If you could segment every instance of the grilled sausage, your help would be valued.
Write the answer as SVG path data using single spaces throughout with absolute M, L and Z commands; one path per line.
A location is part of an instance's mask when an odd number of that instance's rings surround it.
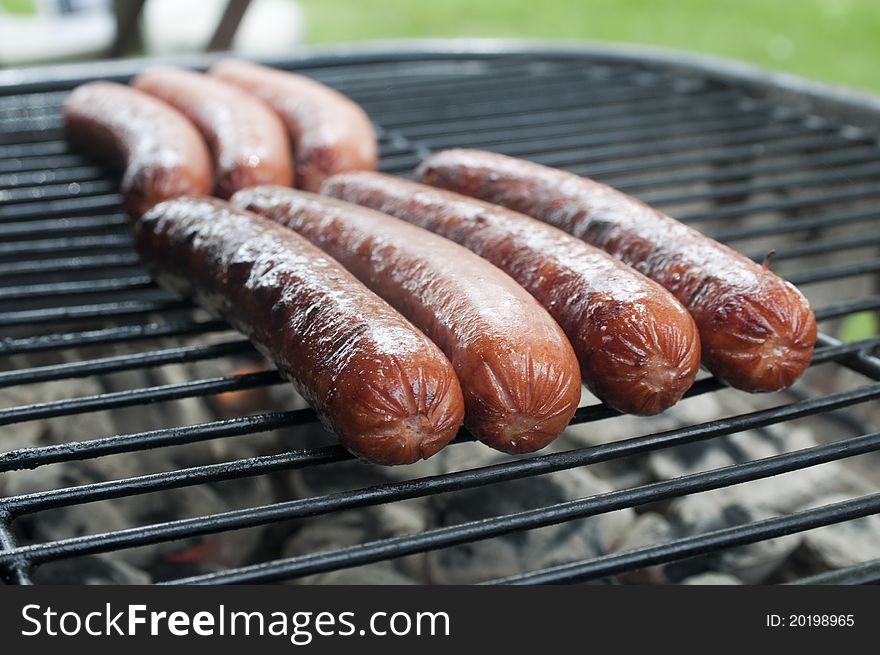
M 224 318 L 250 337 L 256 347 L 276 364 L 281 374 L 291 380 L 325 425 L 339 436 L 342 445 L 361 459 L 383 464 L 407 464 L 433 455 L 454 437 L 463 417 L 463 398 L 453 367 L 437 347 L 390 306 L 356 280 L 340 264 L 291 231 L 261 217 L 236 209 L 219 200 L 200 198 L 181 198 L 158 204 L 134 225 L 137 250 L 162 286 L 196 299 L 202 306 Z
M 337 260 L 419 327 L 446 353 L 458 374 L 465 400 L 465 424 L 482 441 L 504 452 L 519 453 L 533 451 L 546 445 L 567 425 L 580 399 L 579 369 L 572 349 L 559 326 L 529 294 L 498 268 L 451 241 L 379 212 L 314 194 L 276 187 L 257 187 L 236 193 L 231 201 L 236 205 L 266 216 L 302 234 Z
M 213 154 L 215 174 L 215 194 L 226 199 L 241 188 L 263 184 L 293 185 L 293 177 L 291 156 L 287 134 L 281 120 L 267 105 L 234 86 L 200 73 L 173 67 L 153 67 L 138 75 L 131 83 L 135 88 L 155 96 L 173 106 L 190 119 L 201 132 Z
M 677 402 L 693 382 L 700 365 L 700 344 L 695 324 L 685 308 L 666 290 L 604 252 L 562 231 L 524 215 L 468 197 L 378 173 L 354 172 L 330 177 L 322 187 L 325 194 L 387 213 L 456 241 L 508 273 L 546 308 L 566 333 L 578 356 L 583 381 L 593 393 L 607 404 L 623 412 L 648 415 L 660 412 Z
M 334 173 L 351 170 L 371 170 L 376 168 L 378 147 L 371 122 L 359 105 L 332 89 L 307 77 L 237 60 L 226 60 L 216 64 L 210 69 L 210 73 L 245 90 L 264 101 L 276 111 L 285 124 L 293 144 L 297 185 L 305 190 L 318 191 L 323 180 Z
M 428 157 L 416 174 L 424 182 L 499 204 L 538 218 L 601 248 L 663 285 L 683 303 L 695 320 L 701 340 L 704 365 L 721 380 L 734 387 L 751 392 L 775 391 L 789 386 L 803 373 L 811 359 L 816 337 L 816 320 L 808 301 L 793 285 L 733 250 L 633 198 L 600 183 L 568 173 L 510 157 L 480 151 L 450 150 Z
M 124 208 L 132 218 L 137 218 L 155 204 L 163 200 L 187 194 L 203 195 L 211 192 L 211 163 L 205 143 L 192 123 L 170 106 L 146 94 L 121 84 L 100 81 L 85 84 L 74 90 L 65 101 L 63 112 L 67 135 L 72 142 L 105 158 L 124 169 L 121 185 Z

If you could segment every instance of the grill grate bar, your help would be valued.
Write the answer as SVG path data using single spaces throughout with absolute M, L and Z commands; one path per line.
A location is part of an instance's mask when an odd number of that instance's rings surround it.
M 534 93 L 534 87 L 529 86 L 529 97 L 515 99 L 493 99 L 483 102 L 474 102 L 463 106 L 455 105 L 437 105 L 434 99 L 425 108 L 415 110 L 381 111 L 383 125 L 390 129 L 399 130 L 407 126 L 423 124 L 427 122 L 445 122 L 461 121 L 493 115 L 500 118 L 510 115 L 526 114 L 535 111 L 546 110 L 547 104 L 545 99 Z M 571 109 L 585 106 L 598 107 L 614 105 L 619 106 L 627 106 L 634 102 L 643 102 L 652 101 L 664 92 L 659 88 L 647 87 L 630 88 L 622 88 L 617 92 L 606 92 L 600 97 L 592 97 L 570 89 L 565 93 L 557 96 L 553 105 L 555 109 Z M 690 97 L 695 100 L 699 97 L 700 85 L 686 85 L 680 89 L 683 93 L 691 92 Z M 363 103 L 370 114 L 380 113 L 380 108 L 374 103 Z M 398 101 L 391 108 L 396 109 L 401 105 Z
M 653 155 L 669 153 L 707 152 L 708 148 L 721 145 L 792 140 L 797 137 L 814 137 L 816 133 L 794 123 L 766 125 L 762 123 L 757 126 L 679 135 L 660 132 L 654 137 L 648 137 L 637 140 L 605 140 L 600 137 L 582 138 L 576 135 L 548 144 L 546 140 L 532 142 L 525 138 L 513 144 L 476 144 L 509 156 L 529 158 L 546 165 L 552 159 L 554 164 L 564 166 L 587 161 L 624 159 L 628 156 L 644 157 L 647 151 Z M 545 154 L 549 145 L 551 149 L 550 154 Z M 431 141 L 424 141 L 431 148 Z M 832 135 L 826 135 L 825 139 L 830 139 Z
M 0 580 L 7 577 L 11 583 L 18 585 L 30 585 L 33 583 L 30 579 L 27 566 L 21 562 L 13 561 L 0 567 Z M 0 552 L 11 550 L 16 547 L 16 543 L 8 525 L 8 517 L 0 514 Z M 6 569 L 6 575 L 2 575 Z
M 858 312 L 880 309 L 880 295 L 874 295 L 865 298 L 861 298 L 847 301 L 815 310 L 816 317 L 818 321 L 822 321 L 839 317 Z
M 236 340 L 205 346 L 195 346 L 179 347 L 80 361 L 11 370 L 0 372 L 0 388 L 18 385 L 84 377 L 94 375 L 174 364 L 187 363 L 245 353 L 256 352 L 248 340 Z
M 695 222 L 713 219 L 728 218 L 750 214 L 756 214 L 766 212 L 774 212 L 833 204 L 840 202 L 847 202 L 871 199 L 876 199 L 880 193 L 876 185 L 865 185 L 836 191 L 828 191 L 808 197 L 787 198 L 761 203 L 740 203 L 717 207 L 710 210 L 677 215 L 678 220 L 685 222 Z
M 592 129 L 598 125 L 624 126 L 631 123 L 642 125 L 648 116 L 654 119 L 661 117 L 677 118 L 676 112 L 692 112 L 698 115 L 717 107 L 722 112 L 733 106 L 738 106 L 741 111 L 753 111 L 759 105 L 742 99 L 741 94 L 725 90 L 701 93 L 699 106 L 695 104 L 690 96 L 674 95 L 628 110 L 626 115 L 621 115 L 620 105 L 590 106 L 575 106 L 566 108 L 546 107 L 524 114 L 513 114 L 501 117 L 483 116 L 464 121 L 460 119 L 441 120 L 422 124 L 395 126 L 394 131 L 414 140 L 429 139 L 457 135 L 463 144 L 475 136 L 497 133 L 503 136 L 502 132 L 512 130 L 518 127 L 526 127 L 530 130 L 551 130 L 560 124 L 568 124 L 570 129 Z
M 680 191 L 670 192 L 662 194 L 647 194 L 638 196 L 645 202 L 656 205 L 663 204 L 667 205 L 678 204 L 741 194 L 749 194 L 767 191 L 775 191 L 780 193 L 803 187 L 829 186 L 844 182 L 849 183 L 880 177 L 880 164 L 876 162 L 847 168 L 838 168 L 800 176 L 792 179 L 755 181 L 721 185 L 716 185 L 712 188 L 695 191 L 684 194 Z
M 880 245 L 880 234 L 875 235 L 848 237 L 805 244 L 786 248 L 777 252 L 772 258 L 773 262 L 810 256 L 838 252 Z M 763 261 L 767 253 L 754 252 L 748 256 L 756 261 Z
M 721 549 L 752 543 L 828 525 L 854 520 L 880 512 L 880 493 L 836 503 L 782 517 L 767 519 L 743 526 L 738 526 L 613 555 L 601 556 L 593 560 L 573 565 L 567 565 L 492 582 L 496 584 L 546 584 L 592 580 L 628 571 L 712 552 Z
M 852 585 L 875 584 L 880 583 L 880 558 L 850 567 L 830 571 L 787 583 L 797 585 Z
M 110 228 L 128 226 L 129 220 L 124 214 L 118 213 L 101 216 L 75 217 L 35 221 L 26 221 L 19 223 L 10 222 L 3 225 L 4 240 L 8 241 L 10 237 L 18 237 L 22 236 L 30 238 L 42 235 L 60 232 L 66 235 L 74 231 L 100 230 L 104 231 Z
M 849 166 L 877 162 L 877 149 L 857 144 L 848 144 L 841 147 L 832 149 L 827 152 L 815 153 L 808 160 L 801 157 L 795 157 L 765 161 L 759 159 L 740 164 L 731 164 L 720 168 L 702 169 L 690 173 L 676 172 L 671 174 L 667 168 L 655 167 L 661 172 L 655 175 L 633 174 L 628 171 L 601 173 L 595 177 L 615 180 L 613 186 L 631 193 L 650 188 L 703 183 L 707 184 L 732 180 L 737 181 L 753 177 L 779 174 L 784 175 L 799 171 L 816 170 L 824 171 L 830 176 L 839 174 L 842 168 Z
M 491 77 L 487 79 L 483 66 L 470 75 L 460 69 L 447 69 L 442 76 L 432 73 L 403 79 L 405 86 L 399 90 L 423 98 L 430 95 L 445 97 L 449 88 L 454 89 L 457 100 L 459 91 L 463 91 L 461 97 L 465 100 L 470 97 L 491 97 L 510 91 L 512 82 L 520 82 L 523 76 L 522 62 L 512 62 L 500 68 L 493 67 Z M 593 89 L 624 88 L 633 84 L 633 78 L 644 75 L 636 70 L 623 71 L 611 78 L 606 68 L 561 61 L 551 66 L 544 66 L 540 72 L 530 73 L 534 82 L 556 84 L 567 81 L 592 82 Z M 322 71 L 313 71 L 311 75 L 325 83 L 330 83 L 348 95 L 356 96 L 360 102 L 368 102 L 372 99 L 387 101 L 389 80 L 387 76 L 368 77 L 335 75 L 329 77 Z M 654 76 L 650 79 L 657 84 L 660 76 Z M 398 84 L 402 81 L 394 77 L 393 83 Z
M 783 223 L 770 224 L 741 228 L 731 228 L 711 233 L 714 238 L 724 241 L 733 241 L 785 234 L 814 229 L 872 221 L 880 219 L 880 212 L 875 208 L 857 208 L 852 210 L 824 214 L 808 215 L 803 217 L 787 219 Z
M 149 387 L 26 405 L 0 410 L 0 425 L 7 425 L 41 419 L 99 411 L 149 403 L 243 390 L 272 385 L 280 384 L 283 380 L 276 371 L 261 371 L 186 382 Z
M 735 106 L 724 111 L 715 111 L 706 115 L 698 107 L 688 112 L 680 109 L 650 114 L 650 122 L 642 117 L 636 119 L 626 116 L 612 115 L 606 120 L 591 119 L 586 126 L 579 121 L 571 122 L 551 122 L 542 129 L 530 129 L 525 133 L 505 126 L 494 131 L 483 130 L 472 134 L 449 134 L 431 137 L 426 141 L 435 149 L 454 147 L 467 142 L 470 146 L 494 149 L 504 144 L 523 144 L 533 142 L 545 143 L 551 149 L 557 144 L 566 144 L 576 133 L 579 145 L 605 145 L 618 142 L 623 135 L 629 140 L 645 137 L 652 140 L 671 130 L 692 134 L 698 129 L 702 134 L 757 127 L 766 124 L 766 117 L 752 112 L 744 112 Z M 664 117 L 675 118 L 671 121 L 663 121 Z
M 678 167 L 705 165 L 721 166 L 730 163 L 737 165 L 756 157 L 767 158 L 832 151 L 839 151 L 848 147 L 864 147 L 866 142 L 845 139 L 836 135 L 806 132 L 798 138 L 791 137 L 785 140 L 747 143 L 738 138 L 725 144 L 714 144 L 710 147 L 700 148 L 693 152 L 681 150 L 674 146 L 654 148 L 650 151 L 634 149 L 630 152 L 618 152 L 616 158 L 614 152 L 604 152 L 600 149 L 576 156 L 563 153 L 531 158 L 546 165 L 562 167 L 576 174 L 596 176 L 623 173 L 636 173 L 640 171 L 669 170 Z M 613 164 L 607 164 L 609 159 L 618 161 Z
M 298 426 L 316 422 L 316 417 L 311 409 L 275 412 L 190 426 L 183 426 L 54 445 L 13 450 L 0 455 L 0 472 L 30 468 L 62 462 L 88 459 L 161 447 L 189 444 L 216 439 L 263 433 L 271 430 Z M 346 452 L 339 446 L 339 453 Z
M 60 507 L 187 486 L 195 479 L 197 483 L 219 481 L 235 477 L 252 476 L 283 469 L 299 468 L 352 458 L 342 448 L 334 446 L 321 449 L 321 457 L 314 456 L 314 451 L 296 451 L 288 457 L 284 455 L 241 459 L 235 461 L 97 483 L 5 498 L 2 505 L 4 511 L 14 516 Z M 509 469 L 503 464 L 492 467 L 470 470 L 480 472 L 469 477 L 467 486 L 461 488 L 462 481 L 456 481 L 454 473 L 436 477 L 452 485 L 453 489 L 441 488 L 424 489 L 418 494 L 436 493 L 542 474 L 560 470 L 556 466 L 563 464 L 565 469 L 596 462 L 592 460 L 579 463 L 571 457 L 576 451 L 570 451 L 567 458 L 544 461 L 544 468 L 531 466 Z M 402 487 L 398 485 L 383 487 L 388 495 L 388 499 L 372 497 L 373 504 L 411 498 L 399 495 Z M 22 459 L 10 453 L 8 460 L 3 460 L 5 465 L 23 466 Z M 341 494 L 342 502 L 360 502 L 349 494 Z M 458 441 L 474 439 L 466 431 L 462 430 Z M 842 352 L 850 352 L 854 349 L 848 344 L 837 348 Z M 343 505 L 334 507 L 331 512 L 350 507 Z M 880 343 L 880 338 L 875 338 L 873 344 Z M 584 454 L 591 449 L 583 449 Z
M 122 197 L 117 193 L 109 193 L 89 197 L 42 201 L 34 203 L 0 206 L 0 221 L 7 222 L 11 219 L 18 220 L 29 217 L 35 218 L 61 214 L 92 212 L 111 209 L 117 211 Z
M 37 142 L 22 144 L 0 145 L 0 159 L 7 159 L 18 158 L 26 156 L 44 156 L 66 154 L 70 151 L 70 147 L 65 140 L 42 140 Z M 41 175 L 52 176 L 52 171 L 46 171 Z
M 193 305 L 187 300 L 176 300 L 162 301 L 124 301 L 65 307 L 43 308 L 36 310 L 28 310 L 5 312 L 0 312 L 0 326 L 5 327 L 19 325 L 33 325 L 54 322 L 68 323 L 73 321 L 97 318 L 117 318 L 126 316 L 168 312 L 186 309 L 193 309 Z
M 24 173 L 5 173 L 0 176 L 0 188 L 40 187 L 48 184 L 90 181 L 106 178 L 106 171 L 97 166 L 82 166 L 80 167 L 68 168 L 51 171 L 31 171 Z
M 0 256 L 21 255 L 32 255 L 50 253 L 54 254 L 61 250 L 65 251 L 78 250 L 89 250 L 124 249 L 130 251 L 132 247 L 132 241 L 131 236 L 125 235 L 91 236 L 41 240 L 24 242 L 0 243 Z
M 880 271 L 880 258 L 876 258 L 869 260 L 848 264 L 831 265 L 809 271 L 804 271 L 787 276 L 787 279 L 796 285 L 807 285 L 832 280 L 872 273 Z
M 117 195 L 118 184 L 114 180 L 98 179 L 100 180 L 53 184 L 48 184 L 33 186 L 24 186 L 12 189 L 0 191 L 0 201 L 9 205 L 48 201 L 70 197 L 90 197 L 108 194 Z
M 28 274 L 38 274 L 42 275 L 54 273 L 69 272 L 88 270 L 104 270 L 139 266 L 139 257 L 134 253 L 125 253 L 41 260 L 29 260 L 7 263 L 0 262 L 0 280 L 5 276 L 16 276 Z M 4 287 L 0 287 L 1 294 Z
M 880 339 L 874 338 L 845 344 L 824 336 L 824 347 L 818 348 L 810 365 L 816 365 L 849 358 L 877 345 Z M 11 451 L 0 456 L 0 460 L 6 464 L 0 465 L 0 472 L 9 466 L 13 468 L 34 467 L 56 461 L 50 458 L 56 451 L 55 445 Z M 138 443 L 149 443 L 155 448 L 155 440 L 142 433 L 138 435 L 124 435 L 64 445 L 63 452 L 70 458 L 75 451 L 87 456 L 98 456 L 93 448 L 97 444 L 103 447 L 111 443 L 131 443 L 132 437 L 138 437 Z M 620 413 L 602 404 L 579 407 L 571 421 L 572 425 L 596 421 L 615 416 Z M 706 378 L 695 383 L 684 397 L 690 398 L 721 389 L 723 385 L 713 378 Z M 191 349 L 179 348 L 143 354 L 144 357 L 194 357 L 199 355 L 198 346 Z M 108 366 L 110 370 L 124 370 L 113 368 L 118 364 L 128 364 L 124 356 L 82 363 L 83 368 L 96 362 L 100 366 Z M 216 423 L 206 423 L 189 427 L 186 432 L 189 437 L 213 430 Z M 272 422 L 275 413 L 248 417 L 249 425 L 256 429 L 263 426 L 261 416 Z M 312 413 L 310 420 L 304 420 L 305 414 L 295 412 L 291 415 L 296 425 L 317 421 Z M 138 357 L 131 357 L 131 369 L 139 365 Z M 77 367 L 75 362 L 60 367 Z M 174 431 L 175 438 L 180 437 L 180 431 Z M 42 369 L 32 369 L 41 373 Z M 461 438 L 467 433 L 462 432 Z M 235 347 L 233 342 L 229 347 Z
M 0 160 L 0 173 L 22 173 L 37 172 L 48 170 L 61 169 L 94 165 L 94 162 L 79 154 L 25 157 Z
M 746 463 L 689 475 L 544 507 L 441 528 L 432 529 L 416 534 L 373 541 L 325 552 L 283 559 L 221 572 L 176 580 L 175 584 L 264 582 L 275 581 L 379 561 L 547 526 L 642 505 L 671 498 L 735 485 L 874 451 L 880 447 L 880 432 L 833 444 L 813 447 Z M 832 506 L 840 512 L 836 519 L 833 513 L 820 514 L 830 523 L 842 521 L 841 514 L 855 519 L 880 510 L 880 493 L 857 500 Z M 744 538 L 762 527 L 760 522 L 732 531 L 734 538 Z M 803 512 L 786 517 L 798 524 L 805 521 L 810 526 L 816 515 L 812 512 Z M 582 566 L 607 566 L 608 559 L 600 557 L 586 562 Z
M 534 470 L 548 472 L 586 465 L 657 449 L 706 439 L 844 407 L 880 397 L 880 383 L 849 391 L 724 419 L 564 453 L 558 453 L 509 462 L 479 469 L 362 489 L 355 492 L 299 500 L 159 524 L 18 547 L 0 555 L 0 565 L 16 557 L 25 557 L 33 564 L 52 560 L 227 530 L 244 528 L 276 521 L 318 514 L 316 503 L 322 503 L 322 512 L 353 507 L 345 503 L 375 504 L 374 494 L 389 493 L 386 489 L 394 489 L 400 495 L 383 501 L 399 500 L 440 492 L 440 486 L 454 485 L 449 490 L 456 490 L 463 477 L 478 476 L 482 485 L 487 483 L 483 476 L 502 475 L 504 480 L 516 470 L 522 475 L 536 474 Z M 421 549 L 422 539 L 434 540 L 451 532 L 458 538 L 473 540 L 478 534 L 485 538 L 517 529 L 541 526 L 575 517 L 573 511 L 580 508 L 577 500 L 448 529 L 435 530 L 397 540 Z M 741 467 L 730 467 L 724 475 L 739 480 Z M 843 457 L 840 444 L 834 444 L 836 458 Z M 685 478 L 678 478 L 670 484 L 681 484 Z M 586 501 L 592 503 L 608 494 Z M 648 485 L 637 489 L 655 488 Z M 350 554 L 353 549 L 344 549 Z
M 0 287 L 0 300 L 27 299 L 36 297 L 53 296 L 71 294 L 98 294 L 110 291 L 128 291 L 154 287 L 156 286 L 149 275 L 140 274 L 132 276 L 67 282 L 56 282 L 40 284 Z
M 61 349 L 76 348 L 92 345 L 101 345 L 162 337 L 198 335 L 214 332 L 228 331 L 230 327 L 223 321 L 172 321 L 164 323 L 152 323 L 120 326 L 65 334 L 52 334 L 18 339 L 6 338 L 0 339 L 0 355 L 7 355 Z

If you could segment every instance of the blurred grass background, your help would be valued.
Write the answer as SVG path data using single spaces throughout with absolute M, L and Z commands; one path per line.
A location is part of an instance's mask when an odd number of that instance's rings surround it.
M 453 37 L 529 37 L 553 39 L 582 39 L 635 42 L 717 54 L 845 85 L 880 91 L 880 0 L 444 0 L 440 1 L 414 0 L 298 0 L 307 17 L 308 43 L 317 43 L 396 38 Z

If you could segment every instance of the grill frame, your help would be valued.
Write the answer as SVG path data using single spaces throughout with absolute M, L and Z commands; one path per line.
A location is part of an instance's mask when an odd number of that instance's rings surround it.
M 11 526 L 19 516 L 54 507 L 344 460 L 350 457 L 336 446 L 280 454 L 0 499 L 0 569 L 11 583 L 28 584 L 30 567 L 58 558 L 289 519 L 456 490 L 560 470 L 724 435 L 801 416 L 822 414 L 880 397 L 880 359 L 873 355 L 879 338 L 848 345 L 822 334 L 814 363 L 833 362 L 876 381 L 858 389 L 797 401 L 771 409 L 563 453 L 535 456 L 502 464 L 327 496 L 282 502 L 254 510 L 240 510 L 168 524 L 40 544 L 18 546 Z M 674 79 L 683 97 L 695 79 L 782 110 L 766 136 L 799 128 L 803 120 L 866 144 L 862 165 L 876 163 L 880 99 L 732 62 L 654 49 L 603 46 L 549 47 L 535 43 L 470 41 L 366 46 L 352 50 L 308 51 L 265 63 L 312 72 L 375 65 L 409 65 L 415 62 L 501 61 L 524 66 L 536 61 L 581 61 L 594 67 L 623 67 L 635 76 L 642 70 Z M 245 582 L 277 580 L 483 538 L 738 483 L 880 449 L 878 434 L 872 433 L 816 448 L 709 472 L 464 525 L 286 560 L 280 560 L 174 582 Z M 503 582 L 561 582 L 607 577 L 623 571 L 880 512 L 880 493 L 839 504 L 746 526 L 508 579 Z M 18 468 L 256 432 L 315 420 L 308 409 L 185 427 L 178 427 L 0 454 L 0 473 Z M 81 411 L 99 411 L 141 402 L 172 399 L 280 383 L 278 376 L 267 371 L 54 403 L 0 410 L 0 426 Z M 81 362 L 0 372 L 0 387 L 186 361 L 247 351 L 242 339 L 230 339 L 217 346 L 180 346 L 146 354 L 134 363 L 130 357 L 104 357 L 97 363 Z M 121 62 L 81 64 L 20 71 L 0 71 L 0 112 L 7 98 L 56 91 L 95 77 L 124 80 L 152 61 L 130 60 Z M 85 203 L 66 203 L 65 196 L 36 203 L 14 197 L 0 212 L 0 225 L 14 235 L 29 233 L 49 206 L 74 209 L 73 222 L 81 231 L 123 226 L 116 193 L 103 194 L 99 192 Z M 0 312 L 0 328 L 27 325 L 40 318 L 46 320 L 148 316 L 158 308 L 173 317 L 188 304 L 166 298 L 132 301 L 123 299 L 56 307 L 54 314 L 35 309 Z M 100 329 L 79 335 L 74 343 L 111 343 L 157 335 L 175 336 L 225 330 L 222 321 L 180 318 L 160 324 Z M 141 273 L 118 277 L 111 272 L 132 265 L 125 238 L 100 242 L 114 252 L 85 266 L 109 273 L 101 284 L 116 292 L 150 287 Z M 379 131 L 387 152 L 382 163 L 403 171 L 431 150 L 400 126 L 420 127 L 419 120 Z M 30 300 L 66 292 L 100 292 L 93 280 L 0 286 L 0 300 Z M 878 259 L 822 268 L 793 277 L 802 284 L 879 271 Z M 71 344 L 70 338 L 51 339 L 27 336 L 4 341 L 0 355 L 33 353 Z M 819 228 L 871 219 L 877 209 L 806 214 Z M 731 203 L 711 210 L 676 216 L 698 224 L 721 215 L 734 218 L 756 212 L 754 205 Z M 820 320 L 880 306 L 880 296 L 868 296 L 818 310 Z M 880 580 L 871 563 L 817 577 L 839 583 Z M 46 270 L 44 260 L 24 260 L 18 268 L 0 268 L 0 280 Z M 599 404 L 579 409 L 574 423 L 602 420 L 616 414 Z M 38 238 L 14 243 L 29 244 L 10 253 L 51 252 L 62 245 Z M 602 133 L 583 137 L 583 145 L 603 146 L 619 155 L 626 151 L 613 139 Z M 733 180 L 723 193 L 754 193 L 755 186 L 722 169 L 719 174 Z M 719 389 L 720 385 L 708 378 L 695 385 L 690 397 Z M 789 258 L 821 254 L 827 244 L 807 244 Z M 55 258 L 55 271 L 82 270 L 82 262 Z M 202 56 L 175 62 L 203 68 L 215 58 Z M 843 240 L 830 248 L 864 247 L 864 240 Z M 857 198 L 874 197 L 871 187 L 847 191 Z M 53 123 L 47 118 L 36 118 L 37 134 Z M 7 144 L 0 144 L 0 160 L 16 152 Z M 637 155 L 627 169 L 632 176 L 641 164 Z M 437 131 L 441 122 L 429 121 L 421 130 Z M 805 207 L 804 198 L 792 198 L 792 210 Z M 41 219 L 46 233 L 57 233 L 51 226 L 51 219 Z M 771 203 L 770 209 L 786 209 L 785 201 Z M 814 205 L 837 202 L 823 195 Z M 751 227 L 758 235 L 772 224 Z M 674 116 L 678 96 L 669 99 Z M 617 132 L 634 132 L 631 124 Z M 463 430 L 458 441 L 471 439 Z M 632 92 L 620 87 L 621 98 Z

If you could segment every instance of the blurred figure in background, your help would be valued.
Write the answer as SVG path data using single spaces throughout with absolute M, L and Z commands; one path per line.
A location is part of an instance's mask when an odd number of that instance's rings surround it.
M 304 19 L 299 4 L 291 0 L 253 0 L 249 2 L 222 0 L 94 0 L 0 0 L 0 66 L 12 66 L 64 60 L 101 58 L 124 55 L 171 55 L 205 51 L 219 35 L 219 49 L 232 49 L 247 55 L 266 56 L 287 52 L 304 38 Z M 225 30 L 218 30 L 225 11 L 229 22 Z

